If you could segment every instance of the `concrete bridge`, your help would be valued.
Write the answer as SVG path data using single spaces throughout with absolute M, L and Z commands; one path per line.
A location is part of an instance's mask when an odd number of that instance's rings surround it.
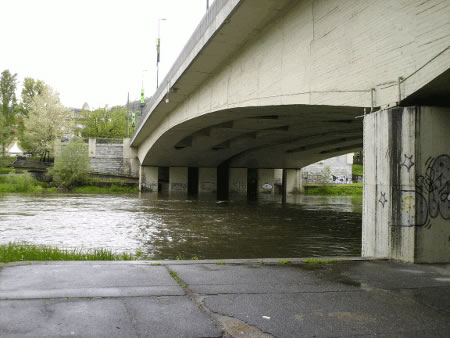
M 363 226 L 363 255 L 414 262 L 450 262 L 450 1 L 446 0 L 345 0 L 216 0 L 205 16 L 150 102 L 144 118 L 131 142 L 139 161 L 141 187 L 155 191 L 162 176 L 167 175 L 171 191 L 217 192 L 219 198 L 226 198 L 229 191 L 254 191 L 274 181 L 273 169 L 283 169 L 284 192 L 294 189 L 300 184 L 296 169 L 325 158 L 361 149 L 364 142 L 365 172 Z

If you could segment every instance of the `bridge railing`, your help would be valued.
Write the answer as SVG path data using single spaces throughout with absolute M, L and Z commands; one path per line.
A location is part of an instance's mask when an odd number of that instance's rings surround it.
M 208 10 L 207 12 L 200 22 L 192 35 L 184 47 L 169 71 L 160 84 L 158 89 L 156 90 L 149 103 L 144 108 L 143 114 L 132 136 L 132 141 L 134 139 L 153 110 L 166 95 L 169 84 L 174 85 L 178 78 L 175 78 L 178 70 L 187 59 L 197 44 L 205 34 L 208 29 L 215 21 L 218 14 L 229 1 L 230 0 L 215 0 Z

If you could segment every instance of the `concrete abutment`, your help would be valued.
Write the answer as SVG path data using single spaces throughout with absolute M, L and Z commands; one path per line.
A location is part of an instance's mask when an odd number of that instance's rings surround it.
M 385 258 L 417 263 L 450 263 L 450 108 L 421 106 L 423 107 L 397 107 L 378 111 L 365 117 L 364 124 L 364 188 L 362 246 L 362 256 Z

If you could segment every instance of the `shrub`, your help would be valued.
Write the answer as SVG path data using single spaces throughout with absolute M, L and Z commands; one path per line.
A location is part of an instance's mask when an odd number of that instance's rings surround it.
M 49 172 L 57 186 L 67 189 L 70 189 L 75 186 L 84 184 L 88 182 L 89 158 L 87 145 L 80 138 L 74 138 L 69 144 L 62 149 L 60 156 L 56 157 L 54 168 Z

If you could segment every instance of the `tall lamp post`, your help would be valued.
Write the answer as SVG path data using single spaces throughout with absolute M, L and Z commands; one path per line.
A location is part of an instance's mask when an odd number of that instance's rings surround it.
M 141 112 L 141 117 L 143 114 L 143 109 L 145 105 L 144 85 L 144 73 L 148 71 L 149 70 L 143 70 L 142 73 L 141 90 L 140 104 Z
M 161 21 L 165 21 L 167 19 L 163 18 L 159 18 L 158 20 L 157 35 L 156 45 L 157 57 L 157 63 L 156 61 L 157 71 L 156 88 L 160 87 L 159 86 L 159 71 L 160 53 L 160 25 Z

